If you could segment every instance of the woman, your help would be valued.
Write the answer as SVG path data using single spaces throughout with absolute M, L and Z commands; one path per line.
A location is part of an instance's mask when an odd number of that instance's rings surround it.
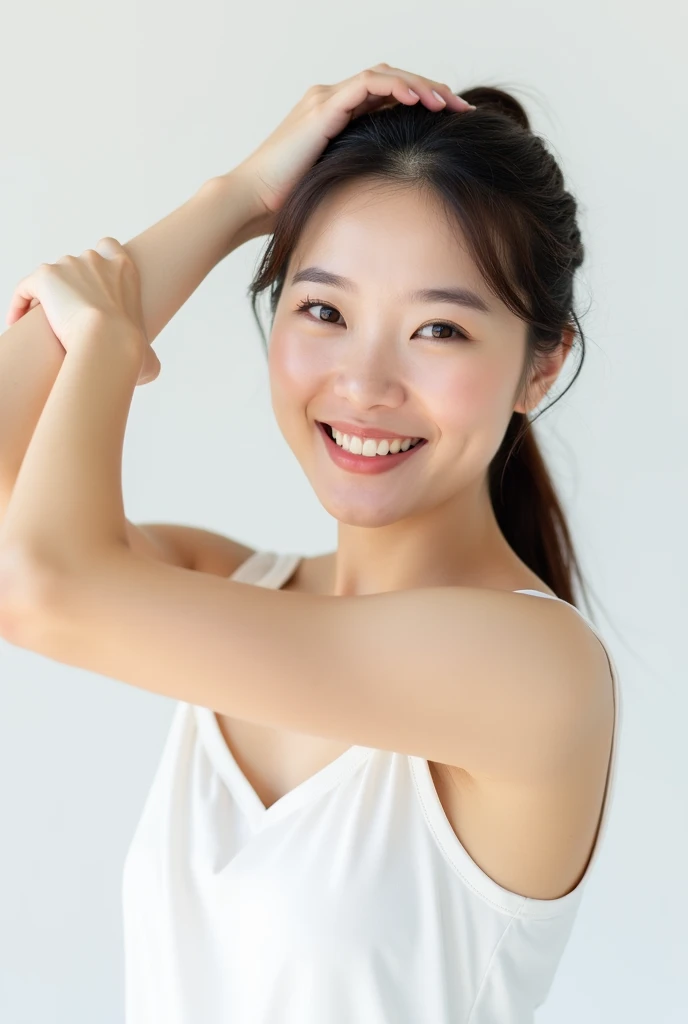
M 574 552 L 563 515 L 532 432 L 530 415 L 555 383 L 580 328 L 572 306 L 574 274 L 584 259 L 573 196 L 517 100 L 497 88 L 474 88 L 457 97 L 443 84 L 382 64 L 337 85 L 314 87 L 254 155 L 124 249 L 113 238 L 20 284 L 9 316 L 13 323 L 38 301 L 67 356 L 32 436 L 17 418 L 12 436 L 32 437 L 22 461 L 8 449 L 2 465 L 22 464 L 21 476 L 10 474 L 0 544 L 6 555 L 3 635 L 11 642 L 179 700 L 172 727 L 125 864 L 124 893 L 127 1023 L 175 1022 L 524 1024 L 546 998 L 608 821 L 620 714 L 617 673 L 596 629 L 573 605 Z M 273 405 L 280 428 L 338 529 L 337 551 L 314 558 L 257 551 L 205 531 L 159 524 L 138 528 L 124 520 L 118 462 L 132 388 L 160 371 L 148 344 L 217 261 L 249 237 L 272 233 L 250 295 L 270 290 L 272 321 L 268 358 Z M 75 500 L 61 500 L 67 478 Z

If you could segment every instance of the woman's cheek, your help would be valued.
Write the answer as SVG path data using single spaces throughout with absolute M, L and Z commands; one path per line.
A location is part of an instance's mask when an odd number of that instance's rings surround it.
M 473 427 L 480 427 L 484 422 L 493 420 L 499 389 L 490 375 L 477 372 L 456 374 L 440 394 L 435 396 L 435 400 L 428 403 L 429 408 L 437 410 L 436 416 L 457 430 L 469 430 Z
M 286 334 L 272 334 L 269 352 L 269 370 L 271 381 L 275 390 L 288 396 L 292 401 L 308 395 L 315 375 L 311 348 L 297 337 Z
M 268 354 L 269 378 L 272 408 L 278 425 L 286 441 L 298 457 L 304 440 L 307 419 L 314 417 L 318 399 L 326 391 L 327 369 L 318 366 L 318 354 L 312 340 L 287 332 L 276 333 L 272 332 Z

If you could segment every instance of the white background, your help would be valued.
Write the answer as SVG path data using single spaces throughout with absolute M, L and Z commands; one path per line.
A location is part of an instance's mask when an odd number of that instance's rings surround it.
M 334 83 L 380 61 L 444 81 L 457 90 L 493 83 L 513 90 L 562 163 L 568 186 L 579 200 L 587 259 L 577 288 L 589 351 L 581 377 L 536 427 L 562 498 L 604 633 L 620 670 L 625 706 L 617 788 L 608 836 L 539 1024 L 675 1024 L 686 1019 L 688 858 L 686 722 L 688 718 L 686 472 L 688 342 L 686 331 L 686 13 L 675 0 L 644 6 L 598 0 L 561 3 L 360 2 L 234 5 L 218 0 L 122 0 L 117 4 L 42 0 L 3 8 L 0 72 L 0 304 L 3 320 L 15 284 L 39 263 L 82 252 L 108 233 L 125 242 L 189 198 L 207 178 L 228 170 L 251 152 L 314 83 Z M 123 1018 L 123 965 L 120 890 L 122 864 L 166 735 L 174 703 L 136 688 L 41 658 L 0 641 L 0 1018 L 4 1024 L 119 1024 Z M 157 382 L 136 390 L 125 443 L 124 494 L 129 519 L 194 524 L 225 533 L 251 546 L 311 555 L 335 548 L 336 522 L 322 509 L 272 416 L 264 353 L 245 293 L 265 238 L 238 249 L 215 269 L 154 343 L 163 367 Z

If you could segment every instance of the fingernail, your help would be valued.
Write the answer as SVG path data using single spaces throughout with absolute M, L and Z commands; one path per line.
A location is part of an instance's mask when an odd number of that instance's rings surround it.
M 446 100 L 439 94 L 433 89 L 432 92 L 435 97 L 444 104 L 446 104 Z

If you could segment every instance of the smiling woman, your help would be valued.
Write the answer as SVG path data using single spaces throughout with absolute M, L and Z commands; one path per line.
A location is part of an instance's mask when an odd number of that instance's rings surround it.
M 465 115 L 399 105 L 373 118 L 360 118 L 343 131 L 286 198 L 274 235 L 249 290 L 255 315 L 259 295 L 268 291 L 271 318 L 268 354 L 276 419 L 326 509 L 341 522 L 357 514 L 348 502 L 323 488 L 302 425 L 346 420 L 355 424 L 362 439 L 374 427 L 384 436 L 426 437 L 425 460 L 446 456 L 444 480 L 454 478 L 455 490 L 462 492 L 468 478 L 485 478 L 489 494 L 483 510 L 512 553 L 558 595 L 574 604 L 574 574 L 584 592 L 582 575 L 564 515 L 531 428 L 540 414 L 530 415 L 555 383 L 577 336 L 582 354 L 571 387 L 584 361 L 584 336 L 573 307 L 573 277 L 584 256 L 574 197 L 564 189 L 560 168 L 541 140 L 531 132 L 525 111 L 509 93 L 487 87 L 470 90 L 479 110 Z M 377 378 L 398 370 L 412 399 L 403 406 L 391 383 L 385 392 Z M 443 141 L 442 157 L 413 158 L 430 138 Z M 406 468 L 386 478 L 407 492 Z M 389 504 L 400 517 L 419 507 L 412 498 L 408 505 Z M 457 538 L 459 521 L 448 505 L 447 527 Z M 317 299 L 302 289 L 308 284 L 319 285 Z M 443 502 L 450 492 L 447 488 L 434 497 Z M 426 494 L 422 475 L 413 481 Z
M 553 386 L 576 336 L 572 278 L 583 257 L 574 201 L 555 162 L 513 98 L 495 88 L 469 90 L 475 110 L 441 84 L 380 65 L 335 86 L 315 86 L 261 149 L 233 172 L 232 184 L 254 180 L 273 235 L 250 292 L 270 291 L 272 319 L 268 358 L 272 403 L 279 426 L 338 531 L 337 551 L 315 559 L 246 549 L 246 559 L 207 557 L 143 543 L 124 518 L 120 469 L 124 428 L 142 353 L 97 320 L 68 354 L 31 439 L 5 517 L 4 536 L 28 555 L 5 600 L 4 636 L 51 659 L 122 681 L 179 702 L 168 740 L 126 860 L 123 886 L 128 1024 L 240 1022 L 310 1024 L 335 1021 L 529 1024 L 550 987 L 605 831 L 612 791 L 620 710 L 617 674 L 603 638 L 572 601 L 575 557 L 560 505 L 530 427 L 529 414 Z

